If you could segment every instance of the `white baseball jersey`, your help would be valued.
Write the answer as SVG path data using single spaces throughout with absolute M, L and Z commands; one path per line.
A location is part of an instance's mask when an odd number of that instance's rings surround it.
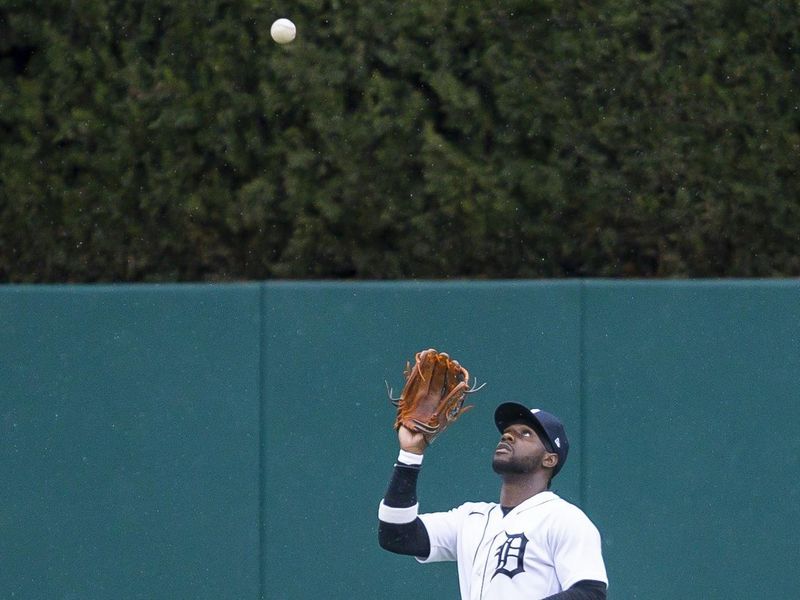
M 601 551 L 601 540 L 598 530 L 581 510 L 550 491 L 545 491 L 534 496 L 513 509 L 504 517 L 500 505 L 493 503 L 466 503 L 450 511 L 420 515 L 430 538 L 431 551 L 428 559 L 416 559 L 422 562 L 457 561 L 462 600 L 533 600 L 557 593 L 584 579 L 608 582 Z

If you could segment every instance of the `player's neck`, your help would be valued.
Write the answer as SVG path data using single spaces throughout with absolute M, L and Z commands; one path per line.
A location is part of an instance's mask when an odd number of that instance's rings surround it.
M 508 475 L 503 475 L 503 481 L 500 493 L 500 505 L 504 507 L 515 507 L 537 494 L 547 490 L 547 481 L 539 477 L 521 476 Z

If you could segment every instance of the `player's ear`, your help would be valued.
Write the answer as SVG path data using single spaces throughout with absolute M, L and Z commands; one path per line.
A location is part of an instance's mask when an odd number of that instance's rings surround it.
M 558 455 L 554 453 L 545 453 L 542 462 L 543 466 L 547 468 L 554 468 L 558 463 Z

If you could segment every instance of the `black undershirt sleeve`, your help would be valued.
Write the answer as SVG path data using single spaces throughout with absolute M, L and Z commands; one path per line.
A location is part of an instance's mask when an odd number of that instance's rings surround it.
M 607 596 L 606 591 L 607 585 L 603 582 L 592 580 L 581 580 L 568 589 L 556 594 L 547 597 L 543 600 L 606 600 Z
M 426 558 L 430 553 L 430 543 L 428 534 L 422 521 L 417 517 L 413 522 L 398 524 L 379 521 L 378 534 L 379 545 L 383 548 L 394 553 Z M 420 468 L 416 466 L 397 463 L 394 468 L 387 491 L 382 502 L 387 506 L 397 508 L 406 508 L 417 504 L 416 486 Z
M 388 506 L 402 508 L 410 507 L 417 503 L 417 493 L 416 488 L 421 466 L 413 465 L 406 465 L 402 463 L 396 463 L 384 498 L 384 503 Z
M 378 536 L 381 547 L 395 553 L 423 558 L 427 558 L 430 553 L 430 544 L 427 532 L 424 525 L 420 519 L 416 518 L 414 522 L 403 524 L 394 524 L 379 522 Z

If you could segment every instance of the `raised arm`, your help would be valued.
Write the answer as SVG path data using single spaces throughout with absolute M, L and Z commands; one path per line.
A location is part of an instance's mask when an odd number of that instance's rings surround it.
M 422 433 L 415 433 L 400 425 L 398 432 L 400 451 L 392 473 L 388 488 L 379 508 L 379 518 L 378 539 L 381 547 L 395 553 L 426 558 L 430 553 L 430 544 L 427 530 L 418 516 L 418 506 L 416 486 L 424 452 L 427 444 Z

